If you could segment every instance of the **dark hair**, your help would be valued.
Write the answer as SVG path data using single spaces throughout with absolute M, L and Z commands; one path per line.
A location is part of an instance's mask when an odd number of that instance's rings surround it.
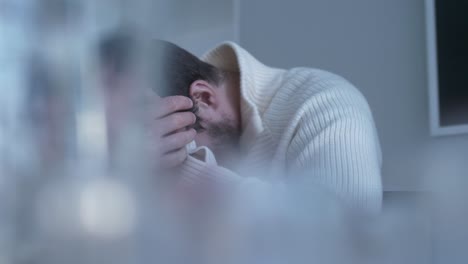
M 125 33 L 113 33 L 107 37 L 100 43 L 99 50 L 99 55 L 101 63 L 117 74 L 125 72 L 131 69 L 134 65 L 137 56 L 141 55 L 149 61 L 145 62 L 147 66 L 154 69 L 153 73 L 150 68 L 150 76 L 153 83 L 152 89 L 160 96 L 165 97 L 165 96 L 180 95 L 189 97 L 189 89 L 191 84 L 197 80 L 204 80 L 214 84 L 219 84 L 223 79 L 223 72 L 214 66 L 201 60 L 190 52 L 170 42 L 157 39 L 146 40 L 149 44 L 146 50 L 148 54 L 137 54 L 141 51 L 135 37 Z
M 102 40 L 99 45 L 99 55 L 100 63 L 116 74 L 121 74 L 130 71 L 135 66 L 138 56 L 144 56 L 145 65 L 150 68 L 150 81 L 152 85 L 151 89 L 162 97 L 177 95 L 190 97 L 189 89 L 191 84 L 198 80 L 203 80 L 217 85 L 221 83 L 224 77 L 223 71 L 210 64 L 205 62 L 186 50 L 170 42 L 157 39 L 139 40 L 150 45 L 142 47 L 133 35 L 126 33 L 119 32 L 111 34 Z M 201 119 L 197 116 L 197 121 L 193 127 L 198 131 L 204 129 L 200 124 Z M 194 101 L 194 107 L 190 110 L 197 115 L 198 108 Z M 141 50 L 145 50 L 147 54 L 141 54 Z

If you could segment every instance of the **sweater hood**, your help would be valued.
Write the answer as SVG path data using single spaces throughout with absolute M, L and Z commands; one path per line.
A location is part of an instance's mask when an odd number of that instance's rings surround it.
M 242 122 L 241 126 L 242 128 L 241 145 L 249 144 L 249 141 L 254 140 L 256 136 L 263 132 L 264 128 L 261 116 L 275 93 L 280 86 L 279 78 L 281 78 L 281 74 L 284 70 L 269 67 L 260 62 L 244 49 L 234 42 L 224 42 L 211 50 L 201 57 L 202 60 L 215 66 L 223 70 L 230 71 L 239 72 L 240 76 L 241 118 Z

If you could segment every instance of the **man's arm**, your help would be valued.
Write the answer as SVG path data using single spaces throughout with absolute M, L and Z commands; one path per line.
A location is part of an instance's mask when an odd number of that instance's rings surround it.
M 371 112 L 365 99 L 354 87 L 346 87 L 339 87 L 323 91 L 321 95 L 313 97 L 303 105 L 300 120 L 296 126 L 286 154 L 287 179 L 300 183 L 302 191 L 309 192 L 318 186 L 327 190 L 344 201 L 350 206 L 372 213 L 380 211 L 382 195 L 381 174 L 381 154 L 378 140 Z M 201 161 L 188 159 L 183 165 L 184 171 L 188 174 L 191 181 L 196 182 L 200 179 L 209 182 L 241 182 L 242 177 L 222 167 L 214 165 L 209 166 Z M 295 188 L 287 184 L 281 184 L 288 189 Z M 271 186 L 267 181 L 258 181 Z
M 331 84 L 327 84 L 326 88 L 314 94 L 302 104 L 297 112 L 301 115 L 295 118 L 299 120 L 294 127 L 294 133 L 288 147 L 286 157 L 287 169 L 303 185 L 318 185 L 341 199 L 349 207 L 372 213 L 380 211 L 382 199 L 381 168 L 381 152 L 378 137 L 370 108 L 364 96 L 351 84 L 343 80 Z
M 312 126 L 303 124 L 289 146 L 288 166 L 290 171 L 294 171 L 301 177 L 299 181 L 308 184 L 317 184 L 339 197 L 350 207 L 373 213 L 379 212 L 381 208 L 382 192 L 380 165 L 380 150 L 372 120 L 355 110 L 349 109 L 347 111 L 330 115 L 323 120 L 329 119 L 324 126 L 315 131 L 311 131 Z

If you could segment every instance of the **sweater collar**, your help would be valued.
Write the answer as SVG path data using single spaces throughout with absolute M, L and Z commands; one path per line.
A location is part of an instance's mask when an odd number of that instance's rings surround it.
M 281 70 L 268 67 L 257 60 L 249 53 L 234 42 L 225 42 L 206 53 L 201 59 L 221 69 L 231 71 L 236 71 L 240 73 L 240 93 L 241 97 L 240 104 L 241 109 L 242 131 L 240 142 L 242 146 L 247 146 L 265 129 L 261 117 L 266 107 L 269 103 L 276 89 L 274 83 L 278 86 L 276 81 L 278 74 Z

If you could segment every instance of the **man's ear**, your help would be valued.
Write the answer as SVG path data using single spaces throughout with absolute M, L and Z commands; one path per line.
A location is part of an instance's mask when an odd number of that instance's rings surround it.
M 199 105 L 197 106 L 201 108 L 212 107 L 216 107 L 217 103 L 216 93 L 215 90 L 217 88 L 208 82 L 203 80 L 198 80 L 193 82 L 190 86 L 190 91 L 189 91 L 191 98 Z

